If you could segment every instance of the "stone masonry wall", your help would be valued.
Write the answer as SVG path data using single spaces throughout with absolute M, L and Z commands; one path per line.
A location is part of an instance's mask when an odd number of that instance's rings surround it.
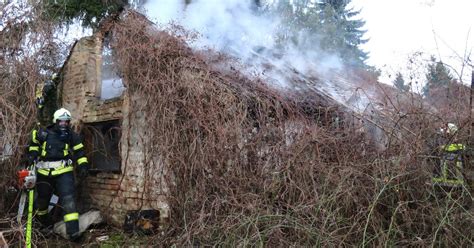
M 163 224 L 167 222 L 168 214 L 168 208 L 164 194 L 164 185 L 162 181 L 162 174 L 146 169 L 150 166 L 157 167 L 163 167 L 156 159 L 152 160 L 146 153 L 146 123 L 140 113 L 129 113 L 129 97 L 126 90 L 119 99 L 100 100 L 102 39 L 101 35 L 89 36 L 78 41 L 64 67 L 63 78 L 59 94 L 62 100 L 62 106 L 70 110 L 73 116 L 73 126 L 79 129 L 85 124 L 113 120 L 119 120 L 121 124 L 122 134 L 120 142 L 121 170 L 120 174 L 104 172 L 89 176 L 80 192 L 81 200 L 88 202 L 84 206 L 93 207 L 99 209 L 111 223 L 120 227 L 124 222 L 127 212 L 133 210 L 140 210 L 155 209 L 160 211 L 160 222 Z

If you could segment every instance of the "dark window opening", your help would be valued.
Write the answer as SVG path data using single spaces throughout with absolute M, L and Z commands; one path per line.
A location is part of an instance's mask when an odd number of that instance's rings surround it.
M 119 120 L 108 121 L 86 124 L 83 130 L 84 139 L 87 152 L 91 167 L 90 170 L 100 172 L 121 172 L 121 166 L 120 151 L 119 147 L 121 135 L 121 130 Z

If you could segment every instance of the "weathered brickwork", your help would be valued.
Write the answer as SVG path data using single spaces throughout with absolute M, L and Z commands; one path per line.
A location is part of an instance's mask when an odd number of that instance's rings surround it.
M 95 97 L 88 97 L 86 101 L 86 107 L 84 110 L 82 121 L 85 123 L 89 123 L 105 121 L 113 120 L 122 119 L 122 112 L 124 107 L 122 98 L 102 101 L 98 101 Z
M 166 192 L 162 174 L 150 171 L 147 166 L 161 166 L 160 162 L 146 154 L 146 124 L 140 112 L 129 112 L 130 97 L 126 89 L 120 98 L 105 100 L 100 100 L 101 89 L 102 39 L 100 35 L 84 38 L 77 42 L 72 51 L 63 71 L 63 80 L 60 86 L 59 96 L 62 101 L 62 106 L 70 110 L 73 115 L 73 124 L 78 130 L 85 124 L 114 120 L 119 120 L 121 124 L 122 134 L 120 141 L 121 170 L 120 174 L 101 172 L 87 178 L 82 199 L 89 202 L 90 206 L 101 210 L 111 223 L 118 226 L 123 224 L 127 211 L 136 210 L 156 209 L 160 211 L 160 223 L 165 224 L 169 216 L 164 192 Z M 137 102 L 141 99 L 132 99 Z

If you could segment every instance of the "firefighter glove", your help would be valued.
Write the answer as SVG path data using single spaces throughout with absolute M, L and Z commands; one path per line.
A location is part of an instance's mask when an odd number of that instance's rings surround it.
M 37 158 L 33 156 L 31 156 L 31 155 L 27 157 L 27 161 L 24 167 L 22 168 L 30 168 L 34 165 L 37 160 Z
M 79 165 L 78 171 L 78 175 L 80 179 L 85 179 L 88 175 L 88 164 L 81 164 L 83 165 Z
M 36 100 L 36 104 L 38 108 L 42 108 L 44 105 L 44 99 L 41 95 L 41 97 L 37 97 Z

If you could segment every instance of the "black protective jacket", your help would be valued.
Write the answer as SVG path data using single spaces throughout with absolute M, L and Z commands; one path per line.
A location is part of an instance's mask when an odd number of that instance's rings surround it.
M 64 131 L 59 129 L 57 125 L 53 124 L 44 129 L 42 128 L 33 130 L 32 132 L 28 150 L 28 157 L 30 162 L 35 160 L 40 161 L 66 161 L 71 160 L 79 166 L 88 166 L 88 161 L 85 155 L 84 146 L 81 137 L 69 128 Z M 57 175 L 68 172 L 73 171 L 73 167 L 72 164 L 66 163 L 62 167 L 53 169 L 39 169 L 38 172 L 44 175 Z

